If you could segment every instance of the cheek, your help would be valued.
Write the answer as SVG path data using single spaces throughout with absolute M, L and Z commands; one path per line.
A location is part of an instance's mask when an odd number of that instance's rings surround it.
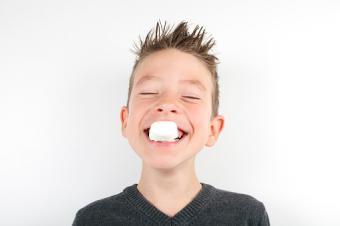
M 129 104 L 130 114 L 130 115 L 134 117 L 134 118 L 137 117 L 140 112 L 143 111 L 144 107 L 143 103 L 142 102 L 137 100 L 133 97 L 132 97 Z
M 132 102 L 130 102 L 129 106 L 129 110 L 128 123 L 127 127 L 130 133 L 132 132 L 132 133 L 136 132 L 136 126 L 138 126 L 139 112 L 139 106 Z
M 209 104 L 205 103 L 203 104 L 188 106 L 187 108 L 190 113 L 191 117 L 196 119 L 200 121 L 206 121 L 206 119 L 210 119 L 211 110 Z
M 131 133 L 135 133 L 141 131 L 139 130 L 141 125 L 140 126 L 141 121 L 145 115 L 146 111 L 147 112 L 150 105 L 151 104 L 145 104 L 141 102 L 135 101 L 131 101 L 129 107 L 129 111 L 128 126 Z
M 202 136 L 205 136 L 207 132 L 206 132 L 209 127 L 210 117 L 211 111 L 209 111 L 207 107 L 202 107 L 198 109 L 196 109 L 190 113 L 191 117 L 191 120 L 197 130 L 199 130 L 198 133 L 202 134 Z
M 205 113 L 204 110 L 197 110 L 193 112 L 189 115 L 191 115 L 190 119 L 194 124 L 199 125 L 203 124 L 203 121 L 207 121 L 203 119 L 207 118 L 205 117 Z

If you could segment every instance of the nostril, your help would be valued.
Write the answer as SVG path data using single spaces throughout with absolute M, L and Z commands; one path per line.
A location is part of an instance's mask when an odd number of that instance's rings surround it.
M 156 108 L 157 113 L 158 112 L 166 112 L 177 113 L 178 111 L 177 112 L 178 108 L 177 110 L 176 107 L 169 104 L 167 105 L 164 104 L 159 106 Z

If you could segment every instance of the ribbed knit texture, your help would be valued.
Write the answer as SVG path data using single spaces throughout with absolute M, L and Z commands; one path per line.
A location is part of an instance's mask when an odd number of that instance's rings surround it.
M 269 226 L 269 221 L 267 213 L 263 204 L 251 196 L 222 190 L 201 182 L 202 188 L 190 203 L 178 212 L 175 216 L 171 217 L 162 212 L 149 202 L 139 191 L 136 184 L 127 187 L 120 193 L 116 195 L 93 202 L 82 208 L 78 211 L 73 222 L 73 226 L 137 226 L 139 225 L 144 226 L 166 226 L 170 225 L 185 226 L 236 226 L 240 225 L 245 226 Z

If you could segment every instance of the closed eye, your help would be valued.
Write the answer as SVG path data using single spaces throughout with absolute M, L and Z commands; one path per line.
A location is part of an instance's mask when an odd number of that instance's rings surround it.
M 146 95 L 157 94 L 157 93 L 148 92 L 139 93 L 142 95 Z
M 190 96 L 183 96 L 183 97 L 191 99 L 195 99 L 199 100 L 201 98 Z

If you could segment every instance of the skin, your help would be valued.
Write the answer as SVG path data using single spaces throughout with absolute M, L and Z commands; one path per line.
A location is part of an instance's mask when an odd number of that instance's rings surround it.
M 210 72 L 200 60 L 194 56 L 176 49 L 166 49 L 154 53 L 146 57 L 137 67 L 135 71 L 135 77 L 129 103 L 129 107 L 123 106 L 120 114 L 122 133 L 138 156 L 142 159 L 142 172 L 137 188 L 143 196 L 157 208 L 169 216 L 173 216 L 188 204 L 198 193 L 202 187 L 195 173 L 195 157 L 205 146 L 210 147 L 217 141 L 224 124 L 224 117 L 219 115 L 211 119 L 212 103 L 211 97 L 213 89 Z M 161 120 L 173 121 L 188 133 L 178 144 L 164 145 L 155 144 L 150 142 L 144 132 L 144 128 L 149 128 L 152 122 Z M 184 82 L 180 80 L 196 80 L 196 83 Z

